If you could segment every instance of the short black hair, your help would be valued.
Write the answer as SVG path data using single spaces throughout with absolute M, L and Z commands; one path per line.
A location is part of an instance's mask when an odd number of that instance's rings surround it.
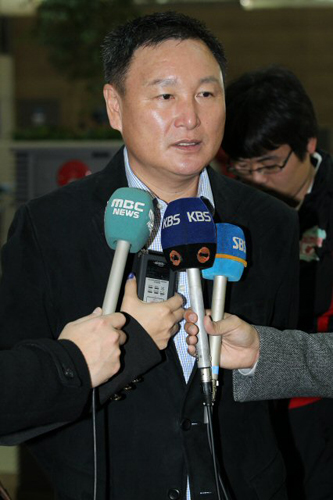
M 314 108 L 310 99 L 298 78 L 287 68 L 275 64 L 264 68 L 244 74 L 229 85 L 226 90 L 226 121 L 222 149 L 234 160 L 258 157 L 285 144 L 289 145 L 300 160 L 304 159 L 309 139 L 318 135 L 318 127 Z
M 114 85 L 118 91 L 124 93 L 125 89 L 125 79 L 134 53 L 138 48 L 148 46 L 155 46 L 169 39 L 182 40 L 192 39 L 204 42 L 210 50 L 221 68 L 223 76 L 225 79 L 226 65 L 226 59 L 223 47 L 219 41 L 208 29 L 203 23 L 198 20 L 177 12 L 168 11 L 168 12 L 155 13 L 143 16 L 127 22 L 117 27 L 108 34 L 105 38 L 102 47 L 102 53 L 104 68 L 104 73 L 105 81 Z

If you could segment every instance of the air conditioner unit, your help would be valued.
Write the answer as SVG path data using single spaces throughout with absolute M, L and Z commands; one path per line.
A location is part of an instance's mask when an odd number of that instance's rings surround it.
M 15 158 L 15 175 L 16 191 L 15 196 L 17 205 L 24 203 L 33 198 L 39 197 L 52 191 L 67 183 L 90 173 L 94 173 L 104 168 L 111 159 L 122 144 L 122 141 L 110 141 L 103 144 L 96 141 L 96 143 L 79 142 L 73 143 L 64 141 L 61 143 L 16 143 L 12 148 Z

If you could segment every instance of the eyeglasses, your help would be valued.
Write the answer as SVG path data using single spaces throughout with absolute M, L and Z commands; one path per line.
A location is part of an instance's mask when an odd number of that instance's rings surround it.
M 238 175 L 243 176 L 248 176 L 254 173 L 259 173 L 264 175 L 268 175 L 280 172 L 287 164 L 293 151 L 292 148 L 289 153 L 281 165 L 275 165 L 277 164 L 271 165 L 263 166 L 256 169 L 251 169 L 241 165 L 234 164 L 227 167 L 228 172 Z

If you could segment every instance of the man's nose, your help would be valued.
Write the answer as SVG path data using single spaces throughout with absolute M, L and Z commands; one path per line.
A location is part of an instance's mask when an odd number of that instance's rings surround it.
M 198 112 L 198 106 L 194 99 L 187 99 L 179 103 L 178 107 L 177 114 L 175 121 L 175 127 L 183 127 L 190 130 L 195 128 L 201 123 Z
M 267 182 L 267 177 L 269 177 L 260 170 L 253 169 L 251 175 L 251 181 L 258 184 L 266 184 Z

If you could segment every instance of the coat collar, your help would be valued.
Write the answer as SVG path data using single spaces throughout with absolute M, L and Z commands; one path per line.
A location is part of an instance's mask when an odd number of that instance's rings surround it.
M 110 161 L 103 171 L 98 173 L 94 191 L 94 196 L 97 201 L 105 208 L 106 205 L 113 192 L 117 189 L 121 187 L 126 187 L 128 186 L 125 172 L 123 155 L 123 151 L 124 147 L 121 147 Z
M 100 222 L 100 227 L 103 232 L 102 224 L 103 218 L 100 211 L 104 211 L 108 201 L 115 190 L 121 187 L 127 187 L 128 185 L 125 171 L 123 147 L 121 147 L 105 168 L 104 170 L 96 174 L 96 181 L 93 194 L 94 198 L 97 202 L 97 212 Z M 235 188 L 230 185 L 239 181 L 234 181 L 216 172 L 208 165 L 207 169 L 213 193 L 216 210 L 214 219 L 216 223 L 226 221 L 232 223 L 237 223 L 237 207 L 234 202 L 230 202 L 235 198 Z

